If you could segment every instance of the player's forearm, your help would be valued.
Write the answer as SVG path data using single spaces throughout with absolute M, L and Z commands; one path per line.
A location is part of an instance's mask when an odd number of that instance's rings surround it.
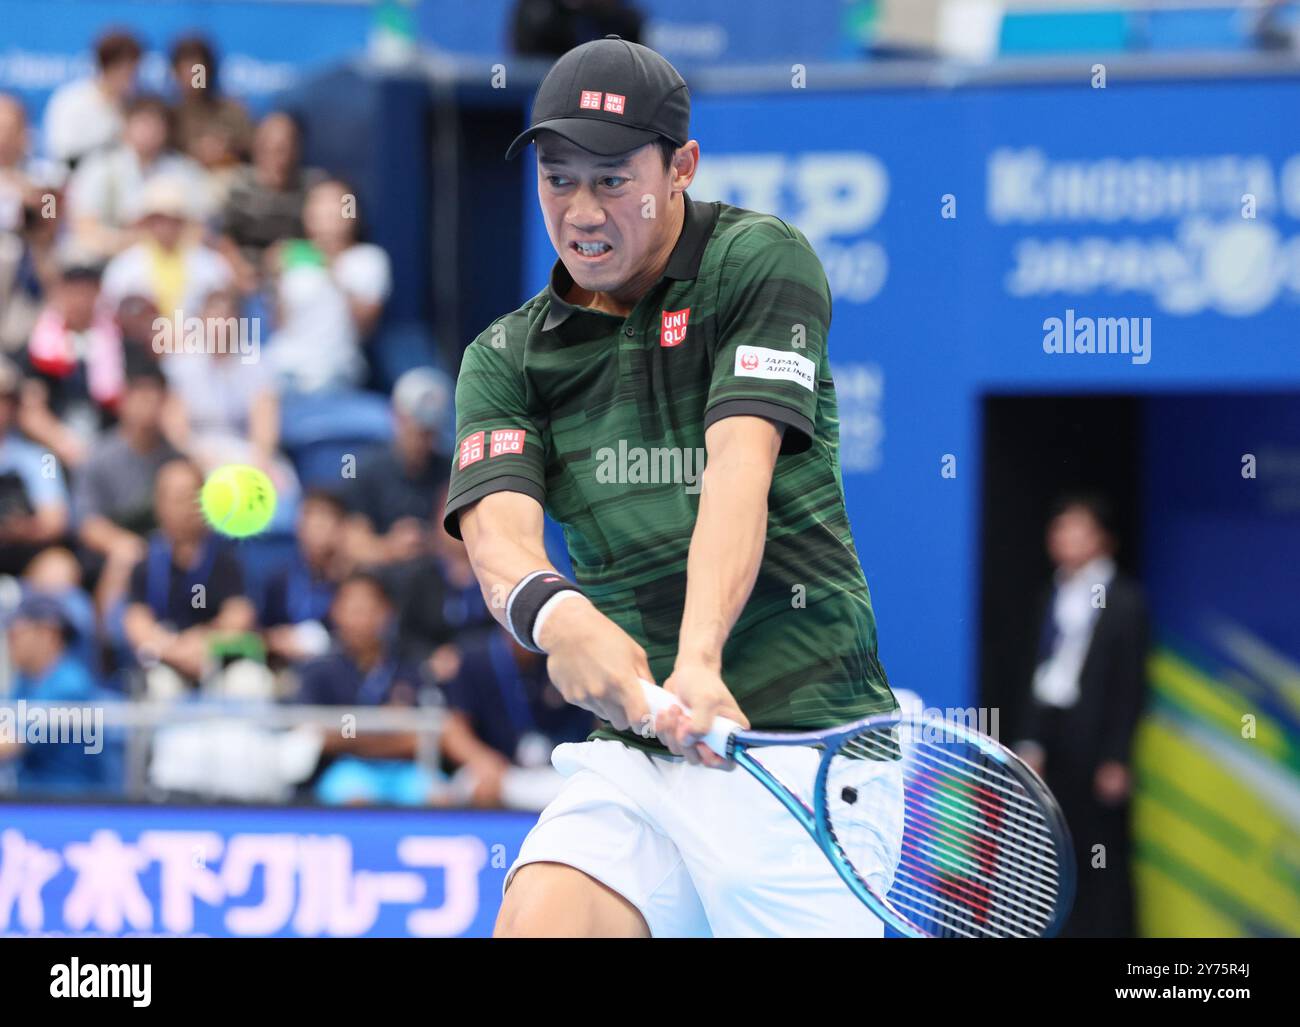
M 679 639 L 677 660 L 720 669 L 723 646 L 751 593 L 762 558 L 767 526 L 767 494 L 770 487 L 770 470 L 749 459 L 728 457 L 710 461 L 701 478 L 700 505 L 688 555 L 686 597 Z
M 494 618 L 508 630 L 506 603 L 511 592 L 524 577 L 538 570 L 555 570 L 546 553 L 542 536 L 540 507 L 537 512 L 536 524 L 517 518 L 513 510 L 492 509 L 508 506 L 513 498 L 497 495 L 488 497 L 461 513 L 460 524 L 470 562 L 489 610 Z

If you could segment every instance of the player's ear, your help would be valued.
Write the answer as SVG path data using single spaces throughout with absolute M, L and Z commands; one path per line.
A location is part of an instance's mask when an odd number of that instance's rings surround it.
M 674 191 L 686 191 L 690 186 L 698 169 L 700 154 L 699 143 L 693 139 L 687 141 L 683 146 L 678 148 L 674 154 L 670 171 L 672 176 L 671 187 Z

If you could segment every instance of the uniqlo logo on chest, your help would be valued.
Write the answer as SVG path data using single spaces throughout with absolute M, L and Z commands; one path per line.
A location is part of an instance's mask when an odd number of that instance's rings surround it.
M 468 466 L 484 458 L 484 445 L 485 431 L 479 431 L 468 436 L 461 442 L 459 454 L 458 469 L 463 470 Z
M 674 347 L 685 341 L 690 312 L 690 307 L 677 311 L 662 311 L 661 342 L 661 347 Z
M 603 92 L 601 91 L 582 90 L 580 100 L 580 109 L 601 110 Z
M 623 115 L 625 106 L 625 95 L 606 93 L 604 101 L 604 111 Z
M 490 447 L 490 457 L 508 454 L 521 454 L 524 449 L 525 430 L 510 429 L 506 430 L 496 430 L 492 432 Z

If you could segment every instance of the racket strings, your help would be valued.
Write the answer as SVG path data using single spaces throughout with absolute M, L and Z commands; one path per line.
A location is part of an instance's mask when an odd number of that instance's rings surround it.
M 997 808 L 993 797 L 983 789 L 974 794 L 963 794 L 959 791 L 950 792 L 951 798 L 944 800 L 936 798 L 932 802 L 947 814 L 944 818 L 930 817 L 936 831 L 970 839 L 980 837 L 990 844 L 998 842 L 1001 835 L 982 826 Z M 940 784 L 959 787 L 966 783 L 966 776 L 947 772 L 942 759 L 951 756 L 946 752 L 939 753 L 940 759 L 924 749 L 918 747 L 911 752 L 914 763 L 932 768 L 935 773 L 936 795 Z M 1044 822 L 1037 808 L 1029 802 L 1018 802 L 1013 817 L 1021 827 L 1032 833 Z M 1027 844 L 1038 849 L 1043 858 L 1053 857 L 1055 853 L 1048 833 L 1048 845 L 1030 840 Z M 1019 800 L 1021 795 L 1027 796 L 1019 786 L 1015 789 L 997 785 L 996 790 Z M 967 759 L 960 763 L 976 771 L 985 770 Z M 1049 864 L 1042 868 L 1054 878 L 1056 874 L 1053 865 Z M 998 811 L 1006 813 L 1011 807 Z
M 916 761 L 929 760 L 933 762 L 940 762 L 945 759 L 959 764 L 968 771 L 972 778 L 985 774 L 985 786 L 989 791 L 996 792 L 1015 802 L 1032 818 L 1037 816 L 1037 808 L 1021 787 L 1007 787 L 1003 783 L 1007 778 L 1005 773 L 992 773 L 985 767 L 973 760 L 963 758 L 955 753 L 940 749 L 928 749 L 915 745 L 910 751 L 911 758 Z M 843 747 L 844 751 L 856 754 L 860 752 L 867 759 L 879 759 L 882 753 L 892 751 L 896 754 L 890 758 L 899 759 L 899 751 L 891 738 L 889 747 L 870 748 L 874 743 L 869 742 L 864 735 L 859 735 Z
M 914 835 L 926 832 L 922 840 L 926 855 L 936 862 L 942 862 L 952 846 L 966 844 L 969 836 L 952 834 L 941 822 L 935 820 L 926 810 L 913 807 L 919 829 Z M 1038 873 L 1040 868 L 1033 866 L 1022 868 L 1013 862 L 1006 871 L 1006 876 L 1025 888 L 1027 901 L 1038 901 L 1049 913 L 1055 897 L 1055 870 L 1047 876 Z M 972 855 L 971 864 L 979 864 L 982 860 L 993 861 L 997 854 L 997 840 L 990 835 L 982 844 L 981 851 Z M 971 877 L 983 883 L 992 883 L 994 878 L 971 873 Z M 959 868 L 969 872 L 969 865 Z
M 834 755 L 827 776 L 827 814 L 837 845 L 866 885 L 923 933 L 934 936 L 1037 936 L 1054 920 L 1060 896 L 1057 843 L 1046 815 L 1019 778 L 1003 764 L 964 740 L 920 741 L 891 729 L 857 735 Z M 901 822 L 882 829 L 884 767 L 893 769 L 895 798 L 901 789 Z M 878 868 L 889 859 L 890 829 L 900 836 L 892 839 L 896 865 L 891 879 L 856 868 Z M 877 801 L 860 802 L 862 790 Z
M 983 795 L 964 797 L 958 795 L 946 803 L 946 811 L 951 814 L 949 819 L 952 824 L 960 823 L 969 826 L 972 832 L 991 842 L 996 842 L 1000 836 L 983 826 L 984 821 L 978 814 L 992 814 L 997 808 Z M 1014 820 L 1016 825 L 1026 830 L 1031 836 L 1025 844 L 1037 849 L 1042 857 L 1049 858 L 1054 856 L 1055 850 L 1051 844 L 1043 844 L 1032 837 L 1039 825 L 1044 822 L 1037 810 L 1032 807 L 1025 807 L 1026 815 L 1017 814 L 1013 817 L 1007 817 L 1008 821 Z M 935 761 L 927 761 L 917 758 L 918 765 L 923 763 L 938 776 L 944 775 L 957 784 L 963 780 L 957 775 L 946 774 L 943 768 Z M 1044 868 L 1052 877 L 1056 876 L 1054 867 L 1049 865 Z M 963 798 L 976 809 L 970 809 L 960 804 Z

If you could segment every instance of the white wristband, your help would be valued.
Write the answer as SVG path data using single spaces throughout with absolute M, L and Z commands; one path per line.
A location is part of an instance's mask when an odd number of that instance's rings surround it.
M 570 598 L 583 596 L 583 592 L 567 589 L 550 597 L 542 606 L 538 612 L 533 627 L 533 643 L 540 649 L 539 640 L 544 623 L 557 606 L 565 600 Z

